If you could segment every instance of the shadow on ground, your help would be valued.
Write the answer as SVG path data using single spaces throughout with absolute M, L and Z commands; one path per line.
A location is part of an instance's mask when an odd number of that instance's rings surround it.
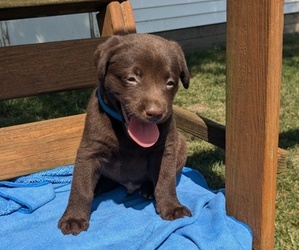
M 224 150 L 223 150 L 219 148 L 215 148 L 210 150 L 195 152 L 191 155 L 188 157 L 186 165 L 187 166 L 197 170 L 204 176 L 210 188 L 215 189 L 224 188 L 225 184 L 224 173 L 224 168 L 223 164 L 224 162 L 225 154 Z

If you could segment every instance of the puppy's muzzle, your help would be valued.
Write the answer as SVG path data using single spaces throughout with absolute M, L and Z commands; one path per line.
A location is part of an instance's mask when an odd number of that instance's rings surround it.
M 148 121 L 156 123 L 157 122 L 163 117 L 163 110 L 159 108 L 153 107 L 149 107 L 149 108 L 145 110 L 145 114 L 146 118 Z

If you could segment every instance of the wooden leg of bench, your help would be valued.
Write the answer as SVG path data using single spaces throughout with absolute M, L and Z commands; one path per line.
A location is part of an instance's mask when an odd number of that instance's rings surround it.
M 132 8 L 131 4 L 127 1 L 120 3 L 117 1 L 108 4 L 106 8 L 100 11 L 100 12 L 97 16 L 99 27 L 100 32 L 101 36 L 122 35 L 130 33 L 136 33 L 136 28 Z
M 274 249 L 274 232 L 276 185 L 276 168 L 277 160 L 279 112 L 282 55 L 283 5 L 283 0 L 271 0 L 257 1 L 245 0 L 241 1 L 235 0 L 227 0 L 227 95 L 226 150 L 226 186 L 227 210 L 229 214 L 248 224 L 254 233 L 254 249 Z

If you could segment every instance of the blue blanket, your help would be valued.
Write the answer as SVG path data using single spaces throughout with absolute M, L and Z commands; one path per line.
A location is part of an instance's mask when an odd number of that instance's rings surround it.
M 119 188 L 96 197 L 92 205 L 92 211 L 89 230 L 81 233 L 77 236 L 70 235 L 64 236 L 57 227 L 57 223 L 67 204 L 70 188 L 71 177 L 73 166 L 64 167 L 31 175 L 0 183 L 0 241 L 1 249 L 128 249 L 189 249 L 233 249 L 252 249 L 252 235 L 250 229 L 242 223 L 226 215 L 225 206 L 225 198 L 222 192 L 214 192 L 210 190 L 201 174 L 189 168 L 184 168 L 178 179 L 177 191 L 179 200 L 191 210 L 193 216 L 171 221 L 162 220 L 155 212 L 154 201 L 145 199 L 138 194 L 127 195 L 125 188 Z

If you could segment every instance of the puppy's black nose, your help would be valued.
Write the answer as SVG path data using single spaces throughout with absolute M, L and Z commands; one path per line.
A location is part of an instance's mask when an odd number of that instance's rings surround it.
M 149 121 L 153 122 L 157 122 L 161 119 L 163 115 L 163 111 L 161 109 L 155 108 L 151 108 L 147 110 L 146 111 L 146 117 Z

